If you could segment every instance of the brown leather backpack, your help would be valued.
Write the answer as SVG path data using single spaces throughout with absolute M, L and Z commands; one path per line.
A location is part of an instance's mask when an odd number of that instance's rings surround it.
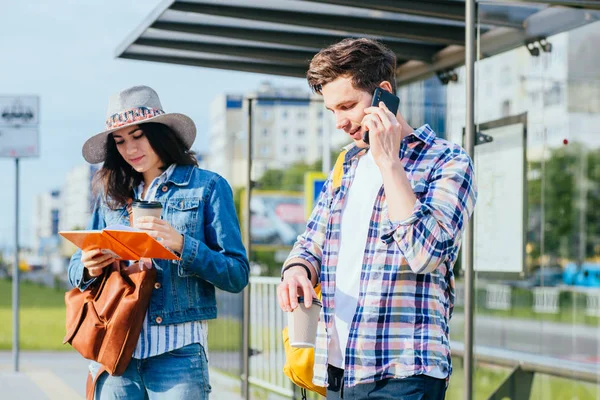
M 70 343 L 84 358 L 96 361 L 104 366 L 93 379 L 88 375 L 87 399 L 93 399 L 94 386 L 97 379 L 105 370 L 112 375 L 122 375 L 129 364 L 137 343 L 156 279 L 156 270 L 152 268 L 142 268 L 137 264 L 123 268 L 118 260 L 105 269 L 100 281 L 88 290 L 82 291 L 76 287 L 65 294 L 66 312 L 66 334 L 63 343 Z

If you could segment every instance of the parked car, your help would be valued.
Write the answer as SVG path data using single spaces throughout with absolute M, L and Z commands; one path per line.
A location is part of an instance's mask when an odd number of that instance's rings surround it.
M 579 266 L 575 263 L 570 263 L 565 266 L 564 280 L 563 278 L 564 283 L 568 285 L 590 287 L 600 287 L 600 264 L 596 263 L 584 263 Z
M 563 269 L 560 267 L 545 267 L 536 269 L 530 276 L 523 279 L 506 281 L 505 283 L 513 287 L 528 289 L 535 287 L 553 287 L 563 283 Z

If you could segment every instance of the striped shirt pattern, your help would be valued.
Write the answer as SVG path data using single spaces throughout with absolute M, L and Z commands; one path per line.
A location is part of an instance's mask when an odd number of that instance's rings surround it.
M 139 359 L 144 359 L 166 353 L 195 343 L 200 343 L 205 349 L 208 339 L 208 326 L 206 321 L 195 321 L 179 324 L 160 326 L 150 324 L 147 311 L 142 327 L 140 335 L 133 357 Z M 176 165 L 172 164 L 158 177 L 153 180 L 144 197 L 142 200 L 151 201 L 155 199 L 157 189 L 168 180 Z M 143 180 L 135 191 L 135 197 L 139 199 L 143 192 L 144 186 Z
M 376 197 L 363 256 L 358 303 L 346 347 L 344 385 L 349 386 L 391 378 L 400 378 L 420 374 L 428 374 L 435 370 L 450 376 L 451 369 L 448 322 L 451 316 L 454 302 L 454 278 L 452 270 L 460 247 L 461 235 L 473 211 L 476 200 L 476 191 L 471 159 L 460 146 L 438 138 L 429 126 L 425 125 L 403 139 L 399 156 L 417 199 L 411 216 L 401 221 L 390 221 L 383 185 Z M 319 267 L 323 301 L 323 313 L 319 327 L 315 352 L 314 384 L 327 387 L 327 352 L 334 320 L 335 306 L 334 302 L 336 273 L 341 236 L 340 224 L 348 190 L 353 181 L 361 149 L 352 144 L 347 147 L 341 187 L 334 192 L 330 175 L 325 184 L 303 234 L 299 236 L 288 259 L 299 257 Z

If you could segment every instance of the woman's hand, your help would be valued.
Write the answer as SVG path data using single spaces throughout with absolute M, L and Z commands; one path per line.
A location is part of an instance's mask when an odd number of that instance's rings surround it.
M 93 278 L 102 275 L 104 268 L 112 264 L 116 260 L 112 254 L 103 254 L 101 249 L 96 249 L 88 251 L 82 251 L 82 255 L 81 260 L 87 272 L 88 277 Z
M 161 242 L 165 246 L 181 254 L 183 246 L 183 235 L 180 233 L 165 220 L 150 216 L 145 216 L 137 219 L 134 225 L 137 228 L 146 231 L 151 236 Z

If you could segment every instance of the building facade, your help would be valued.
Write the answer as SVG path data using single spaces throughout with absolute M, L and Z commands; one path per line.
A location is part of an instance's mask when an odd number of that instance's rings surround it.
M 244 186 L 246 181 L 246 160 L 248 115 L 246 97 L 253 98 L 252 111 L 253 166 L 252 179 L 259 179 L 268 169 L 283 169 L 300 162 L 311 164 L 322 158 L 325 152 L 339 147 L 348 141 L 343 132 L 335 130 L 335 120 L 326 112 L 320 96 L 311 94 L 301 88 L 276 88 L 265 82 L 257 91 L 245 95 L 223 94 L 214 99 L 211 106 L 210 144 L 207 159 L 208 168 L 224 176 L 233 187 Z

